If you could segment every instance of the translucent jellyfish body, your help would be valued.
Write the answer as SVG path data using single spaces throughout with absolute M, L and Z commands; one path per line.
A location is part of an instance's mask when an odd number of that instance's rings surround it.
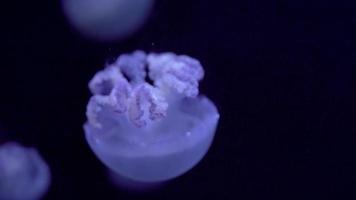
M 36 200 L 41 198 L 47 190 L 49 186 L 50 182 L 50 173 L 49 168 L 42 158 L 40 156 L 36 150 L 31 148 L 26 148 L 16 143 L 10 142 L 12 143 L 6 143 L 0 146 L 0 199 L 9 200 Z
M 158 182 L 168 180 L 178 176 L 189 170 L 199 162 L 206 153 L 212 142 L 219 117 L 218 111 L 212 102 L 207 97 L 199 95 L 198 82 L 204 77 L 204 71 L 199 61 L 188 56 L 183 55 L 179 56 L 172 53 L 148 54 L 141 51 L 137 51 L 133 53 L 121 55 L 115 62 L 96 74 L 89 83 L 89 87 L 93 95 L 89 101 L 87 108 L 87 116 L 88 120 L 84 126 L 87 141 L 98 158 L 108 167 L 119 175 L 138 182 Z
M 108 41 L 122 39 L 133 33 L 143 25 L 150 12 L 154 2 L 153 0 L 62 0 L 63 10 L 71 25 L 82 34 L 90 38 L 102 41 Z

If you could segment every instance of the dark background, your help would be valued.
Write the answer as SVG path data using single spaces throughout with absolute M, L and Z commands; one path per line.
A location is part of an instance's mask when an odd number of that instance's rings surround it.
M 38 149 L 50 166 L 52 173 L 52 184 L 45 199 L 269 199 L 277 198 L 288 199 L 356 199 L 355 152 L 355 118 L 356 14 L 356 5 L 355 1 L 301 0 L 233 0 L 218 1 L 196 0 L 187 1 L 159 0 L 145 26 L 125 41 L 112 43 L 98 43 L 85 39 L 72 30 L 62 13 L 59 1 L 24 1 L 15 0 L 1 3 L 1 16 L 0 115 L 1 141 L 13 140 Z M 109 181 L 104 167 L 91 151 L 85 141 L 82 126 L 85 121 L 85 109 L 89 94 L 87 84 L 91 77 L 109 61 L 122 53 L 130 52 L 137 49 L 160 52 L 170 51 L 198 58 L 205 67 L 206 75 L 200 90 L 215 102 L 221 114 L 221 118 L 214 142 L 205 158 L 193 169 L 184 175 L 168 183 L 165 187 L 148 193 L 138 194 L 116 189 Z

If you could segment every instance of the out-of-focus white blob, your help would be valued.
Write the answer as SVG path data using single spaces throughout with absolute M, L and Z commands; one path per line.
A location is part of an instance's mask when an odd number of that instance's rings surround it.
M 179 56 L 172 53 L 152 54 L 147 55 L 142 51 L 137 51 L 132 54 L 121 55 L 116 62 L 108 66 L 102 71 L 98 72 L 90 82 L 89 87 L 93 94 L 87 106 L 87 115 L 88 121 L 84 126 L 87 141 L 98 158 L 113 171 L 118 174 L 115 181 L 121 185 L 127 185 L 127 187 L 150 188 L 147 183 L 154 184 L 174 178 L 186 172 L 198 163 L 209 149 L 214 136 L 219 117 L 216 107 L 206 96 L 199 95 L 198 82 L 204 77 L 204 71 L 199 61 L 188 56 Z M 144 81 L 151 78 L 152 84 Z M 118 181 L 119 177 L 125 177 Z
M 36 150 L 31 148 L 27 148 L 13 142 L 9 142 L 0 146 L 0 199 L 9 200 L 36 200 L 41 198 L 49 188 L 50 180 L 50 171 L 48 166 L 40 156 Z
M 102 41 L 110 41 L 123 39 L 127 37 L 143 25 L 153 6 L 154 0 L 62 0 L 62 5 L 64 13 L 73 27 L 86 37 Z

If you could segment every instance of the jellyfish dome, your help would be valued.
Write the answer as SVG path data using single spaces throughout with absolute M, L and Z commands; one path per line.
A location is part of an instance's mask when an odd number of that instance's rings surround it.
M 4 144 L 0 146 L 0 199 L 9 200 L 36 200 L 41 198 L 48 189 L 50 182 L 50 173 L 48 165 L 43 160 L 35 149 L 29 148 L 24 147 L 18 144 L 13 142 L 9 142 Z
M 204 77 L 204 71 L 199 61 L 186 55 L 178 55 L 171 53 L 146 53 L 142 51 L 136 51 L 131 54 L 122 54 L 115 62 L 96 74 L 89 83 L 89 88 L 93 95 L 88 102 L 86 115 L 88 120 L 84 125 L 85 135 L 90 147 L 97 156 L 106 166 L 119 175 L 134 181 L 151 183 L 169 180 L 183 174 L 193 167 L 201 160 L 208 150 L 213 140 L 219 117 L 216 107 L 206 96 L 199 95 L 198 82 Z
M 141 27 L 144 23 L 149 15 L 154 3 L 154 0 L 62 0 L 63 11 L 69 22 L 73 27 L 83 35 L 89 38 L 101 41 L 108 41 L 124 39 Z

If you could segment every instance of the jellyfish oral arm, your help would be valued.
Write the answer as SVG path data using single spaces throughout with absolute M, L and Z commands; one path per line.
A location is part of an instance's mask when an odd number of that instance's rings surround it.
M 118 58 L 117 62 L 97 73 L 89 83 L 89 87 L 94 96 L 89 101 L 87 116 L 91 124 L 97 127 L 101 126 L 97 118 L 97 113 L 101 111 L 103 107 L 110 107 L 112 110 L 121 114 L 125 113 L 131 122 L 138 127 L 142 127 L 147 126 L 150 121 L 157 121 L 166 116 L 167 109 L 170 101 L 174 100 L 174 98 L 195 97 L 198 95 L 198 81 L 202 79 L 204 74 L 202 67 L 198 61 L 187 56 L 177 56 L 171 53 L 157 54 L 151 54 L 147 55 L 141 51 L 137 51 L 130 55 L 124 54 Z M 145 81 L 146 76 L 152 80 L 155 85 L 151 85 Z M 148 64 L 149 74 L 146 74 L 145 68 Z M 126 75 L 130 80 L 125 79 Z

